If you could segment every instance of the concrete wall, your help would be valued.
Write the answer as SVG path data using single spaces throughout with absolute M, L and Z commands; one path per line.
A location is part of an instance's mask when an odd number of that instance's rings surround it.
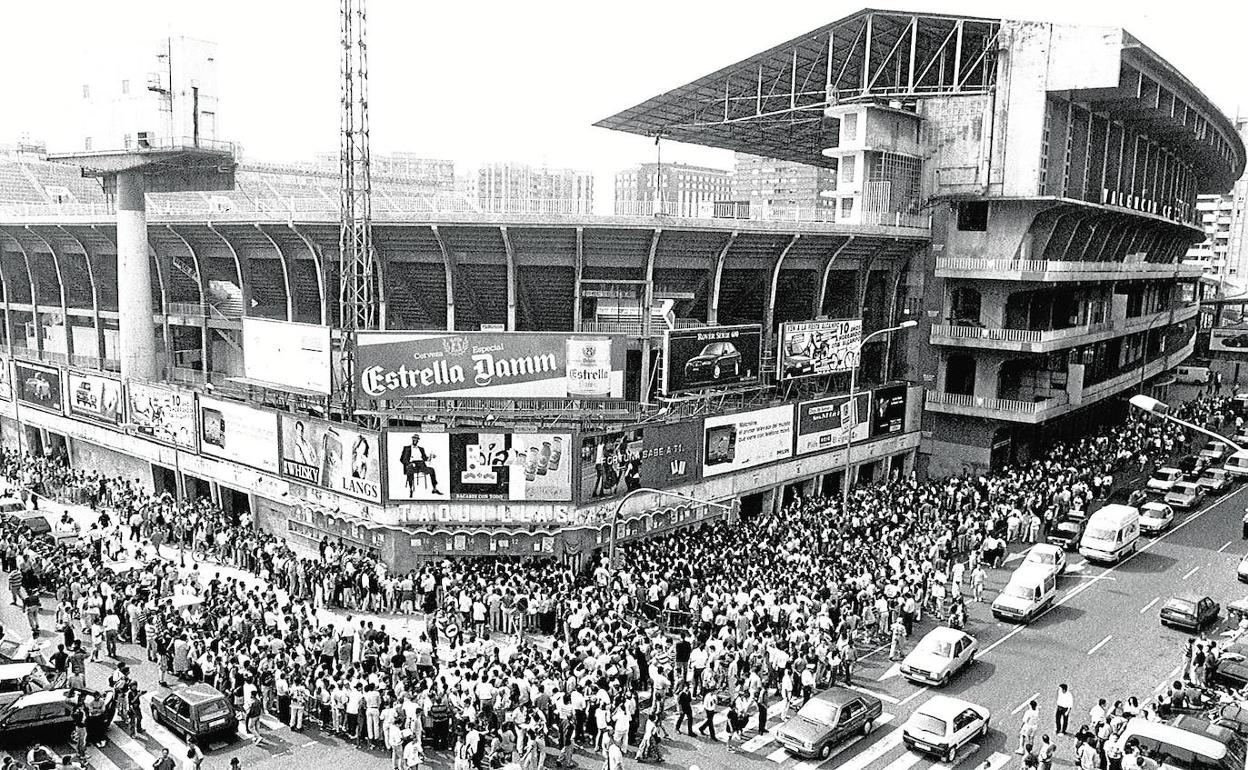
M 133 456 L 77 438 L 68 439 L 71 466 L 75 468 L 99 470 L 115 477 L 121 477 L 135 482 L 140 489 L 149 493 L 153 491 L 153 480 L 150 463 Z

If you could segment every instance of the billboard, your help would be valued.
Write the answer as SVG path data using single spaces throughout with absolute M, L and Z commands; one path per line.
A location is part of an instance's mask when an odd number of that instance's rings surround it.
M 14 361 L 13 385 L 18 402 L 59 414 L 63 413 L 62 383 L 60 370 L 55 367 L 21 361 Z
M 1248 326 L 1241 325 L 1236 327 L 1222 327 L 1210 329 L 1209 352 L 1248 353 Z
M 387 480 L 386 496 L 389 500 L 414 501 L 446 500 L 450 473 L 450 434 L 443 432 L 398 431 L 389 431 L 385 434 L 387 471 L 384 475 Z
M 662 392 L 669 395 L 713 387 L 755 384 L 760 380 L 762 337 L 760 325 L 705 327 L 665 331 L 663 354 Z
M 0 356 L 0 400 L 8 401 L 12 400 L 13 396 L 10 360 Z
M 794 410 L 792 403 L 785 405 L 752 411 L 706 418 L 704 422 L 703 461 L 703 477 L 710 477 L 766 464 L 791 457 L 793 452 Z
M 797 406 L 796 453 L 800 455 L 823 451 L 836 447 L 844 446 L 847 442 L 847 426 L 853 423 L 852 440 L 858 442 L 868 439 L 871 420 L 870 391 L 863 391 L 855 394 L 853 407 L 847 395 L 831 397 L 802 402 Z
M 122 419 L 123 402 L 121 396 L 121 381 L 112 378 L 98 375 L 72 372 L 67 372 L 68 392 L 68 407 L 71 415 L 105 423 L 111 425 L 117 425 Z
M 358 338 L 356 369 L 360 392 L 369 398 L 386 399 L 425 397 L 563 398 L 608 400 L 624 398 L 625 340 L 622 336 L 531 332 L 471 332 L 449 333 L 409 332 L 360 332 Z
M 572 500 L 572 438 L 570 434 L 516 433 L 452 433 L 449 438 L 449 492 L 453 499 L 568 502 Z
M 195 450 L 196 433 L 195 394 L 152 385 L 131 380 L 126 386 L 127 419 L 134 427 L 136 433 L 161 443 L 192 451 Z
M 874 402 L 872 414 L 871 436 L 878 436 L 904 432 L 905 426 L 907 385 L 901 384 L 884 387 L 874 390 Z
M 780 380 L 848 371 L 858 365 L 860 352 L 859 345 L 862 338 L 862 319 L 803 322 L 787 322 L 780 325 L 780 352 L 777 375 Z
M 200 449 L 202 454 L 236 462 L 273 473 L 278 473 L 278 417 L 276 413 L 253 408 L 239 403 L 199 396 Z
M 244 317 L 242 331 L 243 340 L 244 374 L 246 378 L 328 395 L 331 391 L 331 335 L 329 326 Z
M 640 487 L 665 488 L 696 480 L 701 446 L 700 426 L 696 420 L 675 423 L 648 425 L 610 433 L 582 436 L 580 442 L 579 485 L 579 499 L 586 503 L 598 499 L 616 496 Z
M 283 413 L 280 417 L 281 429 L 280 471 L 282 476 L 340 492 L 372 502 L 381 503 L 380 455 L 379 434 L 321 420 Z

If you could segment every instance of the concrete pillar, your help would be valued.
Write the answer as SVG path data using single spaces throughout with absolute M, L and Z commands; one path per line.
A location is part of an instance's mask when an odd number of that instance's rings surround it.
M 117 261 L 119 316 L 119 349 L 122 377 L 130 379 L 155 379 L 155 344 L 148 241 L 145 208 L 145 184 L 141 171 L 118 173 L 117 182 Z

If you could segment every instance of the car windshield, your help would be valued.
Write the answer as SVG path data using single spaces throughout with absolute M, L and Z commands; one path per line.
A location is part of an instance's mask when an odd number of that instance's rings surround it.
M 224 701 L 215 701 L 203 706 L 200 713 L 201 718 L 206 720 L 215 718 L 227 714 L 227 709 Z
M 821 700 L 811 700 L 799 710 L 798 715 L 811 720 L 826 724 L 835 724 L 837 709 L 836 705 L 827 701 Z
M 1164 518 L 1166 515 L 1166 510 L 1159 507 L 1149 506 L 1144 509 L 1143 514 L 1145 517 L 1154 518 Z
M 911 719 L 911 725 L 914 729 L 941 736 L 945 735 L 946 725 L 944 721 L 928 714 L 920 712 L 916 712 Z
M 932 639 L 923 641 L 916 651 L 934 655 L 944 658 L 950 658 L 953 654 L 953 646 L 952 642 L 946 639 Z
M 1034 594 L 1034 586 L 1016 582 L 1010 582 L 1003 591 L 1005 595 L 1026 599 L 1031 599 Z
M 1052 565 L 1056 563 L 1056 557 L 1055 553 L 1043 551 L 1037 551 L 1033 550 L 1027 555 L 1026 562 L 1038 563 L 1048 565 Z
M 1117 530 L 1109 527 L 1092 527 L 1087 530 L 1085 537 L 1094 540 L 1113 540 L 1116 538 Z
M 1191 614 L 1195 614 L 1195 602 L 1183 599 L 1171 599 L 1166 605 L 1168 609 L 1184 613 Z
M 1077 522 L 1067 521 L 1063 521 L 1056 524 L 1056 531 L 1063 533 L 1072 533 L 1077 532 L 1079 526 Z
M 1156 471 L 1151 478 L 1158 481 L 1171 481 L 1176 475 L 1170 471 Z

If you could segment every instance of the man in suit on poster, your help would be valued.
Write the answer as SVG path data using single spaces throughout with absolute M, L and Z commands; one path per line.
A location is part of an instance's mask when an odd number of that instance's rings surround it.
M 434 455 L 420 446 L 420 434 L 413 434 L 409 445 L 404 446 L 400 454 L 400 464 L 404 473 L 409 497 L 415 498 L 414 486 L 416 474 L 424 474 L 428 476 L 432 489 L 432 493 L 436 495 L 442 495 L 438 488 L 438 482 L 435 469 L 430 463 L 434 459 Z

